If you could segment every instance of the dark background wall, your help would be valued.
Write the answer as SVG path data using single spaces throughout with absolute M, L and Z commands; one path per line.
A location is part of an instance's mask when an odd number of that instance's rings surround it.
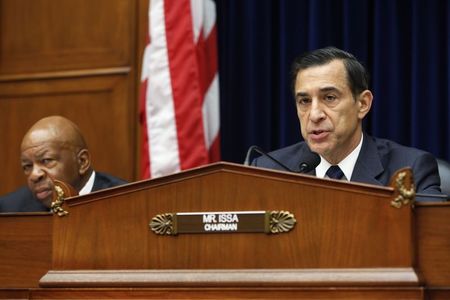
M 450 121 L 449 75 L 450 39 L 450 2 L 446 0 L 294 0 L 290 1 L 252 0 L 217 0 L 219 44 L 223 159 L 242 162 L 248 147 L 254 143 L 268 151 L 297 142 L 301 138 L 293 98 L 290 91 L 290 64 L 296 56 L 306 51 L 331 45 L 347 50 L 364 62 L 371 75 L 370 85 L 375 97 L 372 109 L 365 123 L 366 130 L 373 135 L 394 140 L 403 144 L 424 149 L 442 158 L 450 159 L 449 137 Z

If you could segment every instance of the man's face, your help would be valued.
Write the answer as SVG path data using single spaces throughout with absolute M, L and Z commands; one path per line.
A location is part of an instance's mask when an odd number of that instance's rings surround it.
M 363 101 L 354 98 L 348 84 L 346 69 L 342 61 L 338 60 L 334 60 L 327 64 L 319 66 L 310 67 L 299 72 L 296 79 L 295 90 L 297 112 L 301 127 L 302 135 L 312 151 L 319 154 L 332 164 L 336 164 L 346 157 L 358 144 L 362 135 L 361 122 L 368 110 Z
M 79 173 L 76 154 L 74 150 L 71 146 L 55 141 L 44 131 L 38 131 L 25 138 L 22 144 L 21 162 L 24 173 L 27 178 L 27 183 L 35 197 L 49 207 L 52 201 L 53 189 L 53 185 L 50 177 L 70 184 L 74 187 L 79 180 Z

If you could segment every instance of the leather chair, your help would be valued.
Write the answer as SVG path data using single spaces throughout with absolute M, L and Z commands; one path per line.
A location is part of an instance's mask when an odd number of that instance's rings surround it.
M 447 194 L 447 199 L 450 199 L 450 163 L 442 159 L 437 159 L 438 166 L 441 182 L 441 191 L 445 194 Z

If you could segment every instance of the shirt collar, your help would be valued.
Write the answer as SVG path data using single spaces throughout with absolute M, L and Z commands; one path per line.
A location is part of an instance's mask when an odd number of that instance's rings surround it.
M 83 187 L 79 192 L 79 195 L 83 195 L 87 194 L 91 192 L 94 184 L 95 178 L 95 172 L 94 170 L 86 183 Z
M 357 147 L 346 157 L 340 162 L 338 164 L 344 174 L 344 175 L 347 180 L 351 179 L 352 174 L 358 157 L 362 147 L 363 138 L 363 134 L 362 133 L 361 138 L 361 139 Z M 331 165 L 328 161 L 321 156 L 321 160 L 320 164 L 316 167 L 316 176 L 320 178 L 324 178 L 327 171 Z

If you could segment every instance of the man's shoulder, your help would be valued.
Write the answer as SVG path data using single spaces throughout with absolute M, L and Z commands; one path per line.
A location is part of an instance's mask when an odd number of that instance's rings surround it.
M 32 198 L 33 196 L 30 189 L 24 185 L 16 190 L 0 197 L 0 201 L 18 201 L 22 199 Z
M 304 152 L 310 151 L 306 143 L 302 141 L 295 144 L 272 151 L 268 153 L 271 156 L 286 166 L 293 170 L 297 169 Z M 263 155 L 253 160 L 252 165 L 260 167 L 280 170 L 284 169 L 278 165 L 267 157 Z
M 394 173 L 400 169 L 407 167 L 412 169 L 417 192 L 427 194 L 440 194 L 440 180 L 436 158 L 429 152 L 417 148 L 405 146 L 390 140 L 370 137 L 369 144 L 375 145 L 377 154 L 377 160 L 382 166 L 383 173 L 377 177 L 383 185 L 388 183 Z M 365 153 L 369 155 L 369 156 L 373 154 L 374 150 Z M 373 169 L 373 163 L 368 165 L 372 171 Z M 422 199 L 418 199 L 418 201 L 426 201 Z
M 46 207 L 39 201 L 34 197 L 31 191 L 28 187 L 24 186 L 12 192 L 0 197 L 0 212 L 36 212 L 47 211 L 50 210 Z
M 403 145 L 391 140 L 382 138 L 372 137 L 368 136 L 375 144 L 378 152 L 382 155 L 389 155 L 400 158 L 403 157 L 404 159 L 413 158 L 418 156 L 427 155 L 431 155 L 429 152 L 416 148 Z
M 290 156 L 296 156 L 301 152 L 305 150 L 309 149 L 307 145 L 304 141 L 302 141 L 288 146 L 269 152 L 269 156 L 270 155 L 277 158 L 277 157 Z
M 127 183 L 126 181 L 120 178 L 111 175 L 106 173 L 96 171 L 96 174 L 93 189 L 91 190 L 95 191 L 107 188 L 112 187 L 118 186 Z

